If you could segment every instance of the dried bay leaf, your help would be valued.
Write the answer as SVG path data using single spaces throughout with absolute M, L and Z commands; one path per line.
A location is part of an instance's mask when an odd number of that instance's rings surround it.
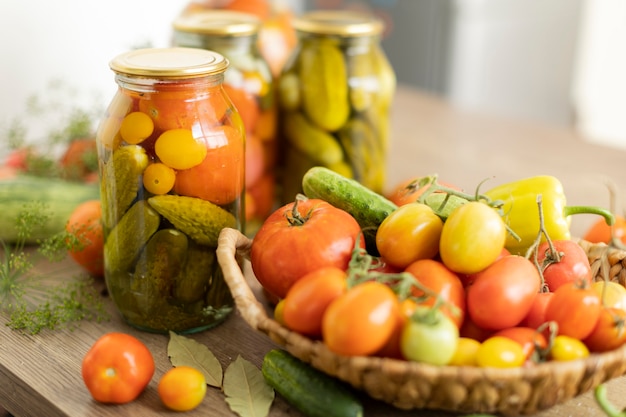
M 239 355 L 226 369 L 224 376 L 223 389 L 226 399 L 232 411 L 236 413 L 241 417 L 266 417 L 274 400 L 275 393 L 272 387 L 267 384 L 260 370 L 250 362 L 244 359 Z
M 167 352 L 173 366 L 189 366 L 197 369 L 204 374 L 207 384 L 214 387 L 221 388 L 223 376 L 223 372 L 221 364 L 212 352 L 204 345 L 190 338 L 169 331 L 170 338 L 168 343 Z

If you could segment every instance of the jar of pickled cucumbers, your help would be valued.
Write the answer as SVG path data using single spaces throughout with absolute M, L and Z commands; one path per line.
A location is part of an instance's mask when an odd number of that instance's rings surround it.
M 244 132 L 242 119 L 222 87 L 228 60 L 219 53 L 193 48 L 157 48 L 133 50 L 115 57 L 110 63 L 118 88 L 98 129 L 97 139 L 104 237 L 105 282 L 110 295 L 124 319 L 133 326 L 146 331 L 190 333 L 207 329 L 223 321 L 233 309 L 233 301 L 216 258 L 217 236 L 224 226 L 243 230 L 244 154 Z
M 252 14 L 218 9 L 184 14 L 175 19 L 173 23 L 173 46 L 201 48 L 215 51 L 226 57 L 230 64 L 224 76 L 224 88 L 242 117 L 246 133 L 246 195 L 246 233 L 251 236 L 276 207 L 275 174 L 276 148 L 276 104 L 273 78 L 268 64 L 259 51 L 257 40 L 262 21 Z
M 278 83 L 280 143 L 282 167 L 282 203 L 293 201 L 296 194 L 301 192 L 302 175 L 312 166 L 325 166 L 380 193 L 384 188 L 389 135 L 390 107 L 395 91 L 395 74 L 380 45 L 383 23 L 371 15 L 341 10 L 319 10 L 306 13 L 294 19 L 293 24 L 299 36 L 299 42 L 293 55 L 284 68 Z

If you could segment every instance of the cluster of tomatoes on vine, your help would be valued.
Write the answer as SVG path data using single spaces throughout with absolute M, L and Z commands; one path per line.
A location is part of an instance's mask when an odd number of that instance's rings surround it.
M 550 240 L 542 227 L 532 248 L 526 255 L 512 254 L 504 246 L 508 230 L 498 210 L 483 201 L 468 201 L 458 206 L 443 221 L 429 205 L 414 201 L 400 206 L 381 223 L 376 234 L 377 256 L 367 254 L 359 225 L 350 214 L 318 199 L 301 199 L 277 209 L 266 221 L 255 237 L 250 251 L 253 272 L 266 291 L 276 297 L 275 318 L 291 330 L 322 342 L 333 352 L 343 355 L 381 356 L 439 365 L 461 365 L 503 367 L 531 366 L 535 362 L 580 359 L 592 353 L 613 350 L 626 342 L 623 326 L 626 319 L 626 288 L 614 282 L 594 281 L 586 252 L 573 240 Z

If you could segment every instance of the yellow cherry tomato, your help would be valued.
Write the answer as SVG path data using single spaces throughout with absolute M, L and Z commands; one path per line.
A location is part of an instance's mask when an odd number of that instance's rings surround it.
M 609 281 L 597 281 L 592 284 L 592 287 L 601 298 L 603 306 L 613 308 L 618 308 L 626 311 L 626 288 L 617 282 Z
M 162 163 L 174 169 L 181 170 L 185 170 L 198 165 L 204 160 L 207 154 L 207 146 L 193 136 L 192 131 L 188 129 L 181 128 L 168 130 L 160 135 L 155 144 L 155 150 L 156 154 Z
M 167 194 L 174 186 L 176 175 L 173 169 L 162 163 L 154 163 L 147 166 L 143 174 L 143 184 L 147 191 L 157 195 Z
M 481 343 L 476 353 L 476 362 L 478 366 L 483 367 L 509 368 L 522 366 L 526 360 L 526 356 L 521 345 L 517 342 L 509 338 L 502 336 L 492 336 Z
M 466 337 L 459 337 L 457 347 L 454 355 L 448 365 L 457 366 L 475 366 L 477 353 L 481 345 L 480 341 Z
M 587 358 L 590 353 L 587 347 L 581 340 L 565 335 L 557 335 L 554 339 L 549 356 L 551 360 L 560 361 L 568 361 Z

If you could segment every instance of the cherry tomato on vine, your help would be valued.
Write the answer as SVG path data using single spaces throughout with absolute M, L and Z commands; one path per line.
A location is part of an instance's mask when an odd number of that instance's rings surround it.
M 471 274 L 481 271 L 494 262 L 499 256 L 504 246 L 507 232 L 506 227 L 499 213 L 491 207 L 481 202 L 468 202 L 455 209 L 446 220 L 441 233 L 439 253 L 444 264 L 454 272 L 466 274 Z
M 553 343 L 550 349 L 549 358 L 550 360 L 559 361 L 567 361 L 587 358 L 590 353 L 586 345 L 580 340 L 576 338 L 564 335 L 559 335 L 554 338 Z
M 548 242 L 542 243 L 537 249 L 537 261 L 542 268 L 544 280 L 550 291 L 554 291 L 564 283 L 584 280 L 591 284 L 592 278 L 591 267 L 586 253 L 582 247 L 575 242 L 570 240 L 554 240 L 552 242 L 555 254 L 552 251 Z
M 543 333 L 539 333 L 536 329 L 522 326 L 517 326 L 498 331 L 493 335 L 506 337 L 519 343 L 523 350 L 524 354 L 526 360 L 531 360 L 534 353 L 541 349 L 546 349 L 548 345 L 547 340 Z
M 288 328 L 308 336 L 320 337 L 322 333 L 322 320 L 325 310 L 331 302 L 347 290 L 347 273 L 343 270 L 332 266 L 318 269 L 307 274 L 293 284 L 282 301 L 282 319 Z
M 554 292 L 552 298 L 547 306 L 545 317 L 547 321 L 555 321 L 558 325 L 558 334 L 568 336 L 582 340 L 588 336 L 593 330 L 600 316 L 601 306 L 600 298 L 590 285 L 583 283 L 565 283 Z
M 482 271 L 477 274 L 473 284 L 466 289 L 467 295 L 467 312 L 478 326 L 482 328 L 496 330 L 517 326 L 527 315 L 540 289 L 541 283 L 539 274 L 533 263 L 524 257 L 515 255 L 510 255 L 498 260 Z
M 422 259 L 412 263 L 404 270 L 416 278 L 418 285 L 411 290 L 414 297 L 426 297 L 426 300 L 417 304 L 428 306 L 434 306 L 439 300 L 444 303 L 440 305 L 441 311 L 452 319 L 459 329 L 462 325 L 465 315 L 465 290 L 458 276 L 447 268 L 444 264 L 438 261 L 430 259 Z M 429 290 L 426 294 L 422 289 L 422 286 Z
M 422 306 L 418 306 L 403 328 L 400 341 L 402 354 L 408 360 L 421 362 L 436 365 L 447 365 L 453 357 L 457 349 L 459 334 L 457 326 L 451 319 L 436 308 Z
M 607 307 L 618 308 L 626 310 L 626 287 L 625 287 L 618 283 L 613 281 L 605 281 L 601 280 L 593 283 L 592 287 L 600 297 L 603 306 Z
M 398 206 L 401 206 L 410 203 L 416 202 L 419 198 L 430 186 L 430 184 L 420 187 L 418 186 L 414 187 L 410 187 L 412 183 L 420 179 L 422 177 L 415 177 L 406 179 L 396 185 L 387 195 L 388 199 Z M 440 185 L 457 190 L 461 190 L 459 188 L 451 184 L 441 181 L 437 181 Z
M 343 355 L 370 355 L 378 351 L 387 343 L 393 332 L 400 314 L 399 301 L 395 293 L 386 285 L 376 281 L 367 281 L 351 288 L 331 302 L 323 316 L 322 327 L 323 341 L 331 351 Z
M 443 222 L 428 205 L 419 203 L 412 203 L 401 206 L 387 216 L 379 226 L 376 235 L 376 246 L 381 256 L 385 258 L 390 264 L 399 268 L 404 268 L 416 260 L 433 258 L 439 252 L 439 240 L 443 226 Z
M 522 366 L 526 359 L 524 351 L 521 345 L 517 342 L 507 337 L 501 336 L 493 336 L 482 342 L 476 353 L 476 362 L 478 366 L 483 367 L 510 368 Z
M 609 244 L 611 241 L 613 232 L 615 238 L 625 244 L 626 244 L 626 217 L 619 215 L 614 215 L 615 219 L 615 222 L 613 226 L 609 226 L 603 218 L 599 219 L 593 224 L 592 224 L 583 237 L 583 239 L 592 243 L 604 243 Z
M 333 266 L 346 271 L 358 238 L 362 248 L 365 240 L 361 237 L 361 229 L 357 221 L 348 213 L 320 199 L 304 199 L 287 204 L 273 212 L 264 222 L 256 234 L 251 247 L 250 257 L 252 269 L 257 279 L 268 292 L 280 298 L 284 298 L 289 288 L 305 274 L 326 266 Z
M 606 352 L 617 348 L 626 343 L 626 310 L 619 308 L 609 308 L 603 307 L 596 325 L 590 334 L 583 341 L 591 352 Z
M 154 373 L 155 366 L 152 354 L 142 341 L 128 334 L 113 332 L 100 337 L 92 346 L 83 358 L 81 370 L 84 383 L 95 400 L 104 403 L 124 404 L 136 399 L 149 383 Z

